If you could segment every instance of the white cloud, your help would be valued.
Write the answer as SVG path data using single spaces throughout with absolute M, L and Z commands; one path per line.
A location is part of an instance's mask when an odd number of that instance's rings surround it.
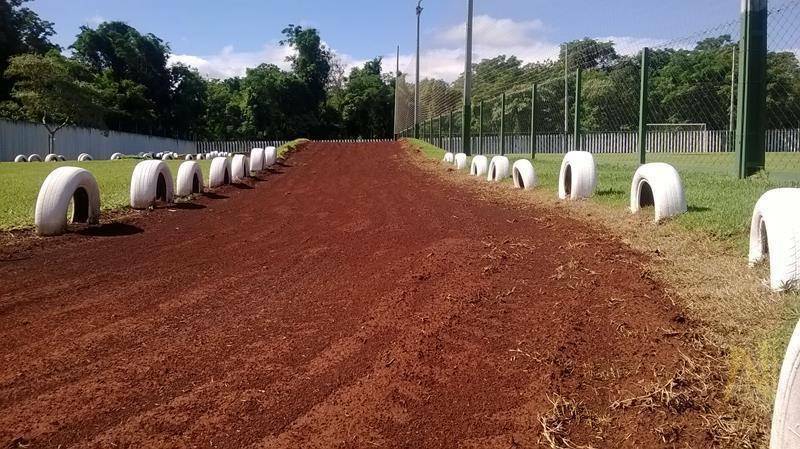
M 232 44 L 224 47 L 218 52 L 210 55 L 171 54 L 169 58 L 169 65 L 181 63 L 198 69 L 201 74 L 209 78 L 222 79 L 246 75 L 247 68 L 253 68 L 264 63 L 273 64 L 285 70 L 291 68 L 287 58 L 296 52 L 291 46 L 282 46 L 277 42 L 271 42 L 264 45 L 257 51 L 237 51 Z M 346 54 L 340 53 L 334 51 L 344 66 L 347 74 L 353 66 L 362 64 L 367 61 L 357 60 Z
M 486 15 L 475 16 L 473 23 L 473 42 L 489 47 L 498 47 L 519 46 L 527 44 L 532 40 L 532 32 L 543 31 L 545 27 L 540 20 L 516 21 L 512 19 L 496 18 Z M 443 32 L 439 37 L 443 41 L 449 43 L 463 43 L 466 32 L 466 23 L 464 22 Z
M 90 17 L 84 20 L 84 24 L 87 25 L 94 27 L 98 26 L 102 23 L 107 21 L 108 20 L 104 17 L 98 14 L 95 15 Z
M 630 56 L 638 54 L 645 47 L 653 48 L 664 44 L 664 40 L 660 39 L 643 37 L 617 36 L 598 37 L 597 40 L 605 42 L 610 41 L 614 43 L 617 53 L 624 56 Z

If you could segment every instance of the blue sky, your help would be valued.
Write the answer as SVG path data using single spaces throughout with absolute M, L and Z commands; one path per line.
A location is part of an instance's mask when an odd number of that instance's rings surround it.
M 266 0 L 200 1 L 178 0 L 36 0 L 27 4 L 46 19 L 55 22 L 58 43 L 65 47 L 72 43 L 81 25 L 94 26 L 102 20 L 123 20 L 144 32 L 152 32 L 168 42 L 176 60 L 196 66 L 206 75 L 220 77 L 242 74 L 245 67 L 264 62 L 281 63 L 288 51 L 277 46 L 281 29 L 288 23 L 317 27 L 328 45 L 336 51 L 347 65 L 357 64 L 371 57 L 393 55 L 395 45 L 401 44 L 402 66 L 410 65 L 415 29 L 414 0 L 300 0 L 282 1 Z M 737 18 L 741 0 L 623 0 L 609 1 L 591 0 L 475 0 L 477 58 L 491 56 L 495 53 L 519 53 L 525 59 L 544 58 L 560 41 L 583 37 L 614 37 L 625 45 L 633 47 L 688 35 Z M 423 58 L 431 74 L 450 77 L 463 59 L 459 35 L 465 12 L 465 0 L 424 0 L 423 30 L 424 42 Z

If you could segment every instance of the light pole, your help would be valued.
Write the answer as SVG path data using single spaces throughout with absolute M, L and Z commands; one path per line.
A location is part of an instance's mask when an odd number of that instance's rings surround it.
M 423 9 L 421 6 L 422 0 L 419 0 L 416 8 L 417 24 L 416 56 L 416 68 L 415 91 L 414 118 L 414 138 L 419 138 L 419 128 L 418 124 L 419 116 L 420 73 L 420 19 Z
M 471 65 L 472 67 L 473 15 L 473 0 L 468 0 L 468 15 L 466 25 L 466 47 L 463 109 L 462 132 L 462 150 L 467 156 L 471 155 L 471 135 L 472 113 L 472 103 L 471 96 L 472 78 Z

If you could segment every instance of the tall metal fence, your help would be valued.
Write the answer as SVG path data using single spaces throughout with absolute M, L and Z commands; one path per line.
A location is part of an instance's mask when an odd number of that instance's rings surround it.
M 764 2 L 746 0 L 741 5 L 731 2 L 730 19 L 720 25 L 661 43 L 612 38 L 602 39 L 578 38 L 553 49 L 550 53 L 527 60 L 518 47 L 492 48 L 497 54 L 480 54 L 471 68 L 472 87 L 469 103 L 463 98 L 465 72 L 452 72 L 458 61 L 441 61 L 448 53 L 435 46 L 441 43 L 427 38 L 421 44 L 419 74 L 413 61 L 397 75 L 395 134 L 402 137 L 417 137 L 454 151 L 462 151 L 462 134 L 471 135 L 471 153 L 529 152 L 550 153 L 580 149 L 596 153 L 616 153 L 628 156 L 630 164 L 661 161 L 685 165 L 678 168 L 746 176 L 762 168 L 770 176 L 778 172 L 784 180 L 800 181 L 800 158 L 797 150 L 800 131 L 800 50 L 800 0 L 771 0 L 767 11 Z M 475 52 L 487 52 L 480 39 L 476 37 Z M 684 159 L 670 154 L 688 154 Z M 464 103 L 472 108 L 465 114 Z
M 289 142 L 288 141 L 278 140 L 241 140 L 237 141 L 200 141 L 196 142 L 196 147 L 197 153 L 207 153 L 213 151 L 221 151 L 235 153 L 249 153 L 250 150 L 254 148 L 279 147 Z
M 54 152 L 74 160 L 82 153 L 88 153 L 97 159 L 108 159 L 113 153 L 136 154 L 142 152 L 161 152 L 170 151 L 184 154 L 197 152 L 195 142 L 191 141 L 120 132 L 68 126 L 55 133 Z M 16 155 L 44 154 L 48 154 L 48 132 L 42 124 L 0 120 L 0 161 L 12 161 Z

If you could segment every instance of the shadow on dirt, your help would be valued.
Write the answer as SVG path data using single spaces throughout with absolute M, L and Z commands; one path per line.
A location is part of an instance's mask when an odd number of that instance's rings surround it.
M 77 231 L 77 234 L 88 236 L 101 237 L 107 237 L 126 236 L 144 233 L 143 229 L 133 225 L 122 223 L 110 223 L 95 227 L 90 227 Z
M 199 204 L 186 202 L 188 203 L 177 203 L 173 205 L 172 205 L 171 209 L 184 210 L 200 210 L 205 209 L 208 207 L 207 206 Z
M 220 200 L 223 199 L 227 199 L 230 197 L 212 192 L 208 192 L 204 194 L 204 196 L 210 199 Z

